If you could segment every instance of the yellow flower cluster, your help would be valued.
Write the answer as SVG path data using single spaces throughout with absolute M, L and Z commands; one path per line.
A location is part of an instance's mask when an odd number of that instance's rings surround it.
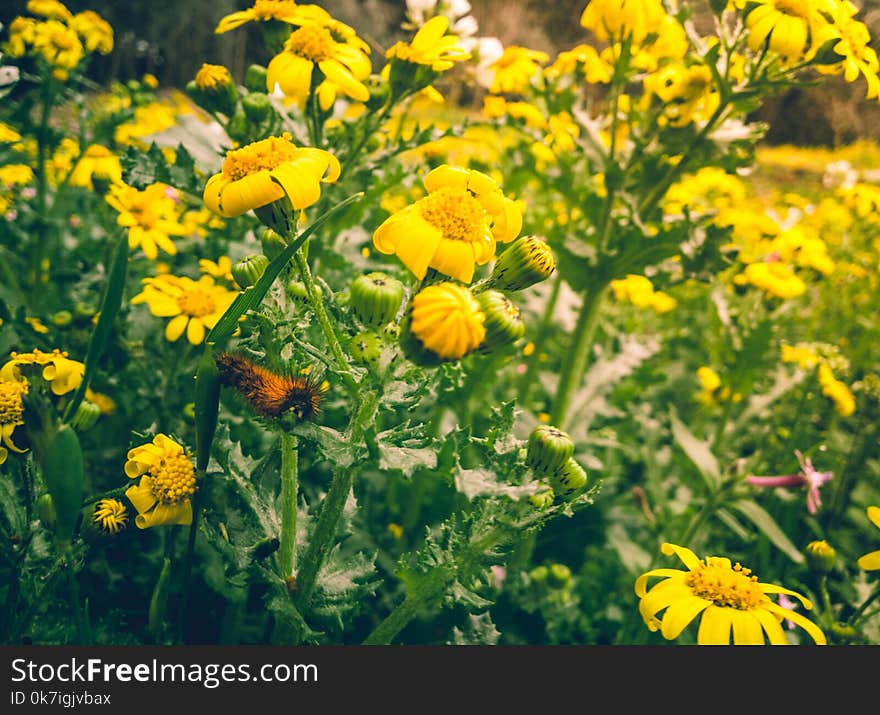
M 856 404 L 855 397 L 847 385 L 835 377 L 834 369 L 847 369 L 847 361 L 839 355 L 839 351 L 833 346 L 816 343 L 798 343 L 794 345 L 784 343 L 781 348 L 781 358 L 783 362 L 796 364 L 799 369 L 806 370 L 817 368 L 817 378 L 822 389 L 822 393 L 833 401 L 837 412 L 842 416 L 849 416 L 855 412 Z
M 648 278 L 640 275 L 630 274 L 624 278 L 612 280 L 610 285 L 614 295 L 618 301 L 630 303 L 638 308 L 650 308 L 659 313 L 671 312 L 677 305 L 675 298 L 661 291 L 656 291 Z

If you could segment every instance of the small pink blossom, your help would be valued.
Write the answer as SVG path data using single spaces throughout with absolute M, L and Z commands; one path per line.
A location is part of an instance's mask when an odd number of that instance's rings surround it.
M 770 476 L 750 476 L 746 478 L 747 482 L 756 486 L 769 487 L 792 487 L 805 486 L 807 490 L 806 500 L 808 512 L 815 515 L 822 505 L 819 488 L 834 477 L 832 472 L 820 472 L 815 469 L 810 458 L 803 455 L 799 450 L 795 450 L 801 469 L 799 473 L 790 475 Z
M 21 192 L 21 196 L 25 199 L 29 200 L 35 197 L 37 193 L 36 188 L 32 187 L 24 187 Z
M 784 609 L 793 610 L 798 607 L 799 603 L 782 593 L 778 594 L 778 605 Z M 795 623 L 790 619 L 785 619 L 785 626 L 790 630 L 794 630 L 796 627 Z
M 498 565 L 492 565 L 490 569 L 492 576 L 494 589 L 501 590 L 507 575 L 507 572 L 505 567 Z

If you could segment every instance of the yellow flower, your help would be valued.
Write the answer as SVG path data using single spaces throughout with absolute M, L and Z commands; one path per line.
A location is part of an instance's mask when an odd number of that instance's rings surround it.
M 686 567 L 687 571 L 665 568 L 653 569 L 643 574 L 636 580 L 634 590 L 640 600 L 639 609 L 645 623 L 651 631 L 659 631 L 668 640 L 676 639 L 696 617 L 700 616 L 697 645 L 729 645 L 732 637 L 733 645 L 766 645 L 765 636 L 771 645 L 788 645 L 781 621 L 787 619 L 802 627 L 818 645 L 827 644 L 825 635 L 813 622 L 796 612 L 783 607 L 769 598 L 767 594 L 783 594 L 797 598 L 807 610 L 812 608 L 812 603 L 802 595 L 783 587 L 759 582 L 749 569 L 724 557 L 699 558 L 689 549 L 665 542 L 660 548 L 665 555 L 676 555 Z M 653 576 L 663 579 L 648 589 L 647 584 Z M 656 615 L 665 609 L 661 618 Z
M 16 428 L 25 424 L 23 416 L 25 410 L 21 396 L 28 393 L 28 383 L 24 380 L 7 379 L 0 375 L 0 466 L 6 461 L 9 450 L 20 453 L 27 451 L 16 446 L 12 438 Z
M 781 358 L 783 362 L 790 363 L 796 363 L 798 367 L 803 370 L 807 370 L 819 364 L 821 358 L 813 348 L 806 344 L 802 343 L 796 345 L 784 344 L 781 347 Z
M 232 266 L 231 259 L 227 256 L 220 256 L 216 262 L 209 259 L 199 259 L 199 268 L 202 273 L 227 282 L 231 284 L 235 282 L 231 272 Z
M 116 184 L 122 183 L 122 170 L 119 158 L 112 152 L 104 146 L 92 144 L 83 154 L 74 167 L 68 181 L 71 185 L 87 187 L 94 190 L 93 180 L 94 177 Z
M 143 106 L 137 107 L 134 111 L 134 117 L 132 121 L 119 124 L 114 131 L 114 140 L 120 144 L 130 144 L 149 148 L 142 138 L 164 131 L 176 125 L 176 114 L 174 108 L 166 103 L 157 101 Z
M 296 25 L 301 9 L 294 0 L 255 0 L 254 5 L 249 9 L 232 13 L 221 18 L 215 30 L 215 34 L 222 34 L 252 21 L 265 22 L 275 20 Z
M 100 527 L 101 531 L 113 535 L 124 529 L 127 523 L 128 516 L 126 507 L 123 503 L 115 499 L 101 499 L 95 506 L 92 517 L 93 522 Z
M 33 171 L 30 166 L 23 164 L 10 164 L 5 166 L 0 167 L 0 184 L 7 188 L 14 185 L 21 185 L 31 183 L 34 179 Z
M 806 290 L 806 285 L 794 272 L 790 266 L 777 261 L 751 263 L 746 267 L 744 273 L 734 279 L 738 284 L 749 283 L 764 290 L 774 296 L 784 299 L 789 299 L 802 295 Z
M 33 42 L 34 48 L 39 51 L 47 62 L 53 66 L 64 69 L 72 69 L 77 66 L 84 55 L 84 48 L 76 32 L 62 22 L 55 20 L 49 20 L 36 26 Z
M 876 550 L 865 554 L 859 558 L 857 562 L 859 567 L 864 570 L 876 570 L 880 569 L 880 550 Z M 870 521 L 880 529 L 880 507 L 870 505 L 867 509 L 867 515 Z
M 616 299 L 620 301 L 628 302 L 639 308 L 651 308 L 659 313 L 669 312 L 677 306 L 677 301 L 671 296 L 661 291 L 655 291 L 653 286 L 647 277 L 633 274 L 628 274 L 626 278 L 612 280 L 610 285 Z
M 0 143 L 13 143 L 21 140 L 21 136 L 19 132 L 9 125 L 3 122 L 0 122 Z
M 704 65 L 687 66 L 682 63 L 671 63 L 664 66 L 657 71 L 647 75 L 644 82 L 646 92 L 657 96 L 663 104 L 664 118 L 672 126 L 683 126 L 694 121 L 707 120 L 719 103 L 718 92 L 714 86 L 711 71 Z
M 854 82 L 860 74 L 864 76 L 868 88 L 866 98 L 880 98 L 880 78 L 878 74 L 880 63 L 876 50 L 869 46 L 871 39 L 869 31 L 864 23 L 854 20 L 850 10 L 855 8 L 848 2 L 841 2 L 833 5 L 831 9 L 834 24 L 827 27 L 827 35 L 822 37 L 822 41 L 836 37 L 840 40 L 832 47 L 833 51 L 845 59 L 836 64 L 828 66 L 816 66 L 820 72 L 843 73 L 846 82 Z
M 99 407 L 102 414 L 112 414 L 116 409 L 116 403 L 112 398 L 105 394 L 93 391 L 91 388 L 87 388 L 85 392 L 85 399 Z
M 26 7 L 28 12 L 32 14 L 50 19 L 64 20 L 65 21 L 70 20 L 72 16 L 71 11 L 62 3 L 57 0 L 28 0 Z
M 721 386 L 722 382 L 716 371 L 707 366 L 701 366 L 697 371 L 697 376 L 702 386 L 701 401 L 708 402 L 713 402 L 712 395 Z
M 63 352 L 56 348 L 50 353 L 44 353 L 37 349 L 29 353 L 10 352 L 10 359 L 0 369 L 0 380 L 26 381 L 21 372 L 21 365 L 37 365 L 42 366 L 41 377 L 47 382 L 51 383 L 51 390 L 53 394 L 60 396 L 77 389 L 81 383 L 85 368 L 82 362 L 69 359 L 67 352 Z
M 175 189 L 163 183 L 153 183 L 141 191 L 126 184 L 113 185 L 104 199 L 119 212 L 117 223 L 121 226 L 128 228 L 128 240 L 130 249 L 141 247 L 147 257 L 153 261 L 158 257 L 158 247 L 170 255 L 177 254 L 177 248 L 170 237 L 185 235 L 185 230 L 179 221 L 180 215 L 180 208 Z
M 425 348 L 443 359 L 459 359 L 477 348 L 482 342 L 485 336 L 485 316 L 470 290 L 466 287 L 451 283 L 441 283 L 428 286 L 415 295 L 412 302 L 410 329 Z
M 192 521 L 192 506 L 191 499 L 197 489 L 194 469 L 190 458 L 182 446 L 164 434 L 157 434 L 152 442 L 130 449 L 124 469 L 127 476 L 132 479 L 140 478 L 139 484 L 129 487 L 125 494 L 138 512 L 135 523 L 140 529 L 164 525 L 189 525 Z
M 769 49 L 782 57 L 783 61 L 790 63 L 800 60 L 810 48 L 811 34 L 827 23 L 820 12 L 820 0 L 756 0 L 760 4 L 749 12 L 745 21 L 749 31 L 748 40 L 749 47 L 754 51 L 760 51 L 769 38 Z
M 580 18 L 580 24 L 594 34 L 600 40 L 614 40 L 621 41 L 628 36 L 632 37 L 633 42 L 640 43 L 661 24 L 667 14 L 660 0 L 589 0 Z
M 222 65 L 203 63 L 197 72 L 194 80 L 198 88 L 204 90 L 214 90 L 218 88 L 229 86 L 232 82 L 232 78 L 228 69 Z
M 845 417 L 854 413 L 856 405 L 854 397 L 846 384 L 835 378 L 829 365 L 823 363 L 819 365 L 818 375 L 818 379 L 824 395 L 831 398 L 835 404 L 835 408 L 840 415 Z
M 435 72 L 443 72 L 452 68 L 455 63 L 469 58 L 470 54 L 460 43 L 458 36 L 453 34 L 446 35 L 450 20 L 440 14 L 429 19 L 417 32 L 410 43 L 397 42 L 386 51 L 386 59 L 397 59 L 414 64 L 428 66 Z
M 202 344 L 207 331 L 213 327 L 238 294 L 215 284 L 213 277 L 204 274 L 197 282 L 188 277 L 180 277 L 169 274 L 163 274 L 152 278 L 143 278 L 144 289 L 130 300 L 132 304 L 146 303 L 153 316 L 171 318 L 165 329 L 165 337 L 170 342 L 177 341 L 186 331 L 187 340 L 193 345 Z
M 270 61 L 267 67 L 267 89 L 272 93 L 278 85 L 285 95 L 299 106 L 303 106 L 312 89 L 312 76 L 316 67 L 321 77 L 317 90 L 323 110 L 328 110 L 335 100 L 337 89 L 358 102 L 366 102 L 370 96 L 369 90 L 364 83 L 372 71 L 369 46 L 358 37 L 352 28 L 334 19 L 322 9 L 315 6 L 304 6 L 313 9 L 306 22 L 292 32 L 285 42 L 283 50 Z
M 587 83 L 593 84 L 610 82 L 613 68 L 603 61 L 595 48 L 591 45 L 581 44 L 569 50 L 560 52 L 552 64 L 544 69 L 544 75 L 552 80 L 580 71 Z
M 500 118 L 508 116 L 514 119 L 523 119 L 528 127 L 545 127 L 547 122 L 541 110 L 533 104 L 522 101 L 508 102 L 503 97 L 492 95 L 485 95 L 482 114 L 489 118 Z
M 92 52 L 96 51 L 105 55 L 112 51 L 114 42 L 112 26 L 95 11 L 87 10 L 77 14 L 70 20 L 69 25 L 81 37 L 87 51 Z
M 494 73 L 493 80 L 489 91 L 498 94 L 503 93 L 521 94 L 529 91 L 531 78 L 539 74 L 542 66 L 550 59 L 546 52 L 513 45 L 504 48 L 502 55 L 489 66 Z
M 472 281 L 475 265 L 484 265 L 495 257 L 496 241 L 509 242 L 517 236 L 522 226 L 522 216 L 515 202 L 504 196 L 496 182 L 485 173 L 444 164 L 430 171 L 424 180 L 428 195 L 387 218 L 373 233 L 373 244 L 383 254 L 395 254 L 417 278 L 423 279 L 429 267 L 465 283 Z
M 320 197 L 320 183 L 335 182 L 341 173 L 339 162 L 332 154 L 320 149 L 295 146 L 290 140 L 290 135 L 286 133 L 279 137 L 270 137 L 227 152 L 221 172 L 212 176 L 206 184 L 203 197 L 206 205 L 210 210 L 229 218 L 270 204 L 288 196 L 294 209 L 302 209 L 316 202 Z

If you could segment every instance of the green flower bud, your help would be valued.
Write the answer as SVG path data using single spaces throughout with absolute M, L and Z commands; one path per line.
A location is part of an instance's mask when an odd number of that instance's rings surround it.
M 549 575 L 549 569 L 544 565 L 533 568 L 529 573 L 529 578 L 534 582 L 538 583 L 542 583 L 546 581 Z
M 546 241 L 538 236 L 524 236 L 516 240 L 498 256 L 489 283 L 490 287 L 507 291 L 517 291 L 522 290 L 546 279 L 554 272 L 556 264 L 555 258 Z
M 308 303 L 308 295 L 305 284 L 301 281 L 297 280 L 292 280 L 287 283 L 285 287 L 287 295 L 293 300 L 297 302 L 304 303 Z M 320 285 L 315 284 L 315 290 L 319 298 L 323 296 L 323 291 Z
M 41 522 L 47 530 L 54 531 L 57 520 L 57 513 L 52 496 L 48 493 L 44 493 L 37 499 L 36 503 L 37 513 Z
M 370 98 L 367 100 L 366 105 L 368 111 L 375 111 L 381 108 L 387 100 L 390 90 L 390 86 L 387 80 L 380 75 L 374 74 L 368 77 L 364 82 L 370 93 Z
M 476 299 L 485 315 L 484 327 L 486 332 L 485 338 L 477 349 L 479 353 L 491 353 L 513 344 L 525 334 L 525 324 L 517 307 L 502 292 L 495 290 L 487 290 L 477 295 Z
M 575 459 L 569 458 L 563 466 L 551 474 L 550 479 L 551 485 L 556 492 L 564 496 L 570 496 L 584 488 L 588 480 L 587 473 Z
M 253 286 L 261 277 L 270 263 L 269 258 L 262 254 L 254 254 L 244 258 L 233 265 L 231 271 L 233 277 L 238 285 L 242 288 Z
M 384 343 L 381 337 L 376 333 L 372 331 L 361 331 L 352 338 L 349 344 L 349 351 L 351 355 L 356 361 L 371 364 L 377 364 L 381 355 Z
M 83 398 L 70 422 L 70 424 L 80 432 L 90 429 L 97 421 L 101 414 L 101 410 L 99 406 Z
M 68 325 L 72 322 L 73 318 L 73 314 L 68 310 L 63 310 L 54 314 L 51 319 L 56 326 L 63 327 Z
M 365 274 L 358 277 L 352 282 L 350 290 L 350 303 L 353 311 L 358 320 L 367 328 L 379 328 L 394 320 L 403 300 L 404 292 L 403 284 L 398 280 L 378 271 Z
M 827 574 L 833 569 L 836 558 L 836 550 L 823 540 L 811 541 L 807 546 L 805 551 L 807 563 L 811 570 L 820 574 Z
M 574 442 L 568 434 L 557 428 L 549 425 L 538 425 L 529 435 L 527 448 L 526 463 L 537 473 L 542 476 L 550 474 L 563 467 L 572 456 L 574 452 Z
M 267 67 L 257 64 L 251 64 L 245 72 L 244 83 L 245 88 L 250 92 L 266 92 L 268 88 L 267 83 Z
M 572 580 L 572 574 L 570 568 L 564 564 L 554 563 L 549 568 L 549 576 L 551 581 L 556 585 L 561 587 L 566 585 Z
M 242 108 L 245 114 L 250 121 L 256 124 L 262 123 L 274 110 L 268 95 L 260 92 L 254 92 L 244 97 L 241 102 Z
M 233 114 L 226 126 L 226 131 L 230 138 L 239 142 L 246 143 L 249 138 L 250 126 L 247 117 L 243 112 Z
M 400 335 L 400 327 L 398 323 L 394 322 L 390 322 L 381 328 L 380 335 L 386 343 L 395 343 L 399 341 Z
M 261 247 L 265 256 L 272 260 L 282 253 L 287 246 L 287 242 L 285 238 L 274 230 L 267 228 L 261 235 Z
M 542 510 L 550 507 L 553 503 L 555 495 L 553 490 L 547 487 L 529 496 L 529 500 L 537 509 Z

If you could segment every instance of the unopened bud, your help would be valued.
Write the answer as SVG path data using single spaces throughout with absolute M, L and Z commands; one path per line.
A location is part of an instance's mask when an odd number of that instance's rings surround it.
M 554 272 L 556 265 L 555 257 L 544 239 L 534 236 L 525 236 L 516 240 L 498 256 L 489 283 L 490 287 L 506 291 L 520 291 L 548 278 Z

